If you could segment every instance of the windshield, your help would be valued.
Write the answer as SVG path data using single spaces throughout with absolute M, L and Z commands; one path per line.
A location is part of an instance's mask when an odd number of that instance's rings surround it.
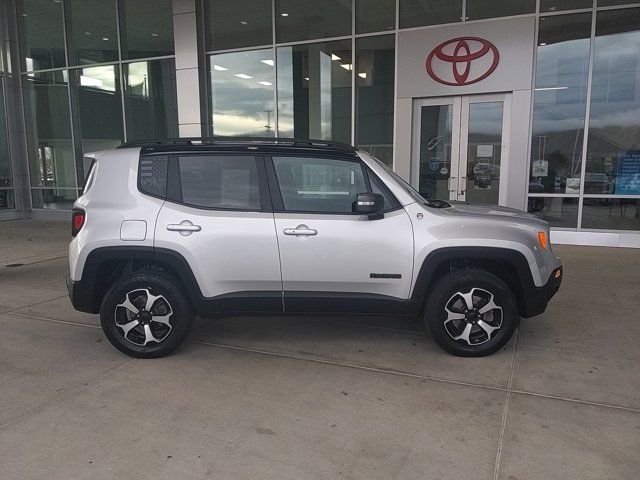
M 451 205 L 441 200 L 428 200 L 421 196 L 422 195 L 407 182 L 384 163 L 375 157 L 369 154 L 372 159 L 374 160 L 392 176 L 398 183 L 416 202 L 430 207 L 439 208 L 450 207 Z

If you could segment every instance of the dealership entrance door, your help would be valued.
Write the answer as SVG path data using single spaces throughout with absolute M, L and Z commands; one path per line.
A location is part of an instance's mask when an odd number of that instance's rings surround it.
M 411 183 L 426 198 L 465 201 L 473 203 L 505 204 L 506 194 L 505 182 L 508 157 L 508 144 L 510 120 L 511 93 L 479 95 L 417 99 L 413 101 L 413 117 Z

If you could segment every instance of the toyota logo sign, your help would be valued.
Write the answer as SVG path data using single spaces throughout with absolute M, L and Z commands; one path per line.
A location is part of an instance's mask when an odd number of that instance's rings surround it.
M 426 61 L 426 70 L 430 77 L 441 84 L 453 86 L 463 86 L 476 83 L 486 78 L 494 72 L 499 62 L 499 53 L 495 45 L 484 39 L 477 37 L 459 37 L 444 42 L 435 47 L 428 55 Z

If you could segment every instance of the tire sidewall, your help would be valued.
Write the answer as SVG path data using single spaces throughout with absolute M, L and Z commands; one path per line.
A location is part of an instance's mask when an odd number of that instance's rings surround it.
M 438 284 L 431 293 L 425 307 L 425 323 L 434 340 L 446 351 L 458 356 L 484 356 L 492 354 L 502 348 L 510 339 L 517 326 L 519 319 L 517 304 L 509 287 L 499 278 L 485 271 L 474 269 L 467 269 L 451 272 L 438 280 Z M 502 324 L 499 330 L 487 342 L 472 346 L 462 341 L 456 341 L 450 336 L 445 327 L 446 313 L 445 308 L 448 302 L 456 292 L 467 292 L 472 288 L 478 288 L 483 289 L 493 294 L 495 303 L 502 308 Z
M 155 275 L 146 274 L 134 274 L 116 281 L 106 294 L 101 305 L 100 318 L 103 332 L 112 345 L 122 352 L 130 356 L 138 358 L 155 358 L 165 356 L 177 348 L 184 340 L 189 332 L 192 319 L 191 309 L 185 296 L 182 292 L 170 279 Z M 137 345 L 125 339 L 122 334 L 120 329 L 116 326 L 114 314 L 116 306 L 124 300 L 125 294 L 136 289 L 148 289 L 155 293 L 164 296 L 170 305 L 173 313 L 171 317 L 172 329 L 167 338 L 160 343 L 143 346 Z

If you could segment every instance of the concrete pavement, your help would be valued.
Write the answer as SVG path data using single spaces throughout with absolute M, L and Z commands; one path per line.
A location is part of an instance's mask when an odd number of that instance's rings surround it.
M 462 359 L 441 352 L 419 322 L 382 318 L 232 318 L 199 323 L 184 346 L 169 358 L 136 361 L 115 350 L 102 335 L 97 317 L 73 311 L 66 296 L 64 281 L 69 224 L 38 221 L 0 222 L 0 477 L 4 479 L 164 478 L 277 479 L 583 479 L 637 479 L 640 475 L 640 273 L 640 250 L 555 246 L 565 265 L 564 285 L 543 316 L 522 321 L 518 334 L 503 350 L 488 358 Z

